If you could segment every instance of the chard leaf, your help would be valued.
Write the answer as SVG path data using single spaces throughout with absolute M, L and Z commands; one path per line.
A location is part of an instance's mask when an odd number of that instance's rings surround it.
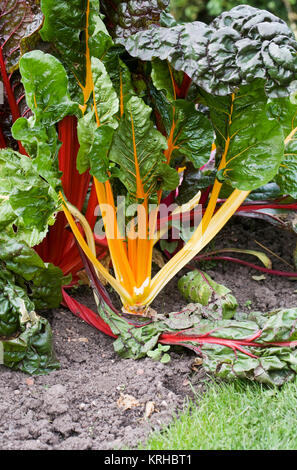
M 288 96 L 293 90 L 297 69 L 297 43 L 294 35 L 285 22 L 272 14 L 247 5 L 240 5 L 217 17 L 209 26 L 201 22 L 186 23 L 169 28 L 152 26 L 149 30 L 139 32 L 125 39 L 119 40 L 132 56 L 147 61 L 157 58 L 163 60 L 167 59 L 176 70 L 185 72 L 198 85 L 208 92 L 218 95 L 227 95 L 234 92 L 241 85 L 247 84 L 258 78 L 264 79 L 266 93 L 271 97 Z
M 217 97 L 201 92 L 210 110 L 210 115 L 216 132 L 217 140 L 217 146 L 225 162 L 223 168 L 217 176 L 221 180 L 240 190 L 254 190 L 272 180 L 277 172 L 284 156 L 284 141 L 283 132 L 279 123 L 267 116 L 267 99 L 263 87 L 263 81 L 253 81 L 253 84 L 240 87 L 236 93 L 226 97 Z
M 0 297 L 0 337 L 8 337 L 12 335 L 19 330 L 21 325 L 20 320 L 20 310 L 24 307 L 31 312 L 34 308 L 34 304 L 32 303 L 23 289 L 13 283 L 13 279 L 8 279 L 7 277 L 6 281 L 0 279 L 1 292 Z
M 33 229 L 37 232 L 32 242 L 36 240 L 37 233 L 43 238 L 47 230 L 48 225 L 52 223 L 54 219 L 53 214 L 58 210 L 59 204 L 58 198 L 56 193 L 49 184 L 40 177 L 34 166 L 33 161 L 26 156 L 20 154 L 10 149 L 5 149 L 0 152 L 0 185 L 1 189 L 0 208 L 0 226 L 2 230 L 9 228 L 12 232 L 12 225 L 15 231 L 14 236 L 20 240 L 29 241 Z
M 209 161 L 212 145 L 214 138 L 213 129 L 211 123 L 207 117 L 195 108 L 194 104 L 185 100 L 177 100 L 172 102 L 169 113 L 170 129 L 164 119 L 169 149 L 166 154 L 171 156 L 169 160 L 174 167 L 174 161 L 184 161 L 191 162 L 195 168 L 200 168 Z
M 63 119 L 66 115 L 78 113 L 78 104 L 74 102 L 70 99 L 68 88 L 68 79 L 63 65 L 55 57 L 37 50 L 28 53 L 23 56 L 20 62 L 20 69 L 25 90 L 27 103 L 31 107 L 33 114 L 29 119 L 21 118 L 16 121 L 12 128 L 12 133 L 15 139 L 20 140 L 29 154 L 38 173 L 55 189 L 59 189 L 61 184 L 60 177 L 60 173 L 58 169 L 58 153 L 60 145 L 55 127 L 56 123 Z
M 36 12 L 36 2 L 31 0 L 26 1 L 18 0 L 7 0 L 0 5 L 0 29 L 1 43 L 0 47 L 5 63 L 8 72 L 11 73 L 17 68 L 21 53 L 20 48 L 21 40 L 26 36 L 30 35 L 39 28 L 42 22 L 42 15 L 38 12 Z
M 97 125 L 95 121 L 94 115 L 94 111 L 91 111 L 78 120 L 77 127 L 77 132 L 78 140 L 80 145 L 79 150 L 77 156 L 77 169 L 79 172 L 81 174 L 88 170 L 90 163 L 90 152 L 94 138 Z
M 1 266 L 0 275 L 0 339 L 1 363 L 13 369 L 22 371 L 31 374 L 45 374 L 60 367 L 53 352 L 51 328 L 47 320 L 38 316 L 35 312 L 35 308 L 42 309 L 54 308 L 58 307 L 61 301 L 61 286 L 66 281 L 61 270 L 53 265 L 44 263 L 37 253 L 24 242 L 17 240 L 13 233 L 6 230 L 0 233 L 0 262 Z
M 60 146 L 57 133 L 54 126 L 49 127 L 42 124 L 36 125 L 32 115 L 29 119 L 19 118 L 14 124 L 12 128 L 12 133 L 15 139 L 21 141 L 25 149 L 32 159 L 32 164 L 41 177 L 43 177 L 53 188 L 57 188 L 61 185 L 60 178 L 60 173 L 58 169 L 58 153 Z
M 216 174 L 215 170 L 200 171 L 190 167 L 185 170 L 183 179 L 181 184 L 179 187 L 178 196 L 176 199 L 176 203 L 180 205 L 184 204 L 191 200 L 195 196 L 199 190 L 207 189 L 209 186 L 213 186 L 215 180 Z
M 101 182 L 105 182 L 109 178 L 108 174 L 109 166 L 109 161 L 108 154 L 112 141 L 114 132 L 113 128 L 107 125 L 102 125 L 95 130 L 93 143 L 90 152 L 90 174 L 97 178 Z
M 25 90 L 27 103 L 31 109 L 35 117 L 34 125 L 41 123 L 46 126 L 50 126 L 61 120 L 67 115 L 76 113 L 78 109 L 78 105 L 70 99 L 68 88 L 68 79 L 64 68 L 60 61 L 51 55 L 43 53 L 42 51 L 36 50 L 25 54 L 20 61 L 20 71 L 22 76 L 22 80 Z
M 274 182 L 271 182 L 267 184 L 250 193 L 247 199 L 247 200 L 254 201 L 261 201 L 274 200 L 281 197 L 282 194 L 278 185 Z
M 112 46 L 106 53 L 102 59 L 112 83 L 120 102 L 120 117 L 122 116 L 125 108 L 127 104 L 130 99 L 135 93 L 132 83 L 131 74 L 128 68 L 125 63 L 121 60 L 120 56 L 126 50 L 121 46 Z
M 44 16 L 44 23 L 40 33 L 43 40 L 52 43 L 56 53 L 72 76 L 73 88 L 76 96 L 75 85 L 83 91 L 83 102 L 87 102 L 92 91 L 91 68 L 90 57 L 93 55 L 101 59 L 111 45 L 112 41 L 99 14 L 99 0 L 64 0 L 57 3 L 55 0 L 41 0 L 41 6 Z
M 134 325 L 119 314 L 112 311 L 102 300 L 99 305 L 99 313 L 102 318 L 110 327 L 117 338 L 114 344 L 115 351 L 125 358 L 140 358 L 146 355 L 153 358 L 160 357 L 159 348 L 155 349 L 158 341 L 163 345 L 183 346 L 195 351 L 203 360 L 202 367 L 217 376 L 227 380 L 244 379 L 275 386 L 280 386 L 287 382 L 295 380 L 297 371 L 297 360 L 296 321 L 297 309 L 282 309 L 264 314 L 254 313 L 249 314 L 252 320 L 211 320 L 205 317 L 205 308 L 198 304 L 190 304 L 181 312 L 173 312 L 155 321 L 148 321 L 142 325 L 140 321 Z
M 296 309 L 292 308 L 288 309 L 280 309 L 265 315 L 266 321 L 262 329 L 262 334 L 259 342 L 274 342 L 289 341 L 293 341 L 297 340 L 297 332 L 295 323 L 296 321 Z
M 108 176 L 109 162 L 108 153 L 111 145 L 114 129 L 108 125 L 102 125 L 98 127 L 94 119 L 94 112 L 92 111 L 81 118 L 78 122 L 78 139 L 80 144 L 80 148 L 77 157 L 77 169 L 81 174 L 90 168 L 90 174 L 94 175 L 100 182 L 104 182 L 110 177 Z
M 4 282 L 0 281 L 1 288 L 0 307 L 1 317 L 6 314 L 7 320 L 6 329 L 0 319 L 0 348 L 3 354 L 2 360 L 5 366 L 33 375 L 46 374 L 60 367 L 54 353 L 52 342 L 52 334 L 50 326 L 47 320 L 37 315 L 33 310 L 34 306 L 27 297 L 24 291 L 9 281 Z M 14 331 L 12 331 L 13 325 L 13 321 L 15 322 Z
M 286 145 L 285 152 L 285 156 L 280 166 L 279 171 L 275 179 L 281 190 L 282 194 L 289 195 L 296 199 L 297 199 L 297 139 L 297 135 Z
M 201 271 L 193 270 L 178 280 L 178 287 L 183 296 L 188 300 L 205 306 L 210 313 L 206 314 L 211 318 L 220 319 L 225 319 L 232 318 L 236 311 L 238 305 L 236 300 L 229 289 L 222 285 L 217 283 L 211 279 L 209 275 Z
M 284 158 L 281 163 L 278 174 L 276 176 L 275 181 L 279 186 L 282 194 L 287 194 L 291 196 L 295 199 L 297 199 L 297 177 L 296 179 L 297 171 L 297 106 L 288 98 L 281 98 L 283 99 L 270 100 L 268 109 L 269 115 L 278 121 L 283 129 L 285 140 L 285 151 Z
M 136 199 L 143 199 L 150 196 L 156 189 L 158 181 L 164 179 L 164 171 L 172 173 L 170 180 L 165 181 L 166 187 L 173 189 L 178 185 L 179 179 L 176 170 L 164 168 L 164 156 L 162 151 L 167 148 L 166 140 L 154 127 L 150 118 L 151 110 L 139 97 L 132 97 L 127 104 L 125 112 L 115 133 L 109 156 L 110 160 L 119 165 L 120 170 L 118 176 L 127 189 L 130 195 Z
M 166 98 L 170 101 L 176 100 L 176 95 L 175 84 L 178 79 L 181 83 L 184 76 L 184 72 L 177 72 L 171 68 L 171 66 L 168 61 L 162 61 L 158 59 L 152 60 L 152 71 L 151 75 L 153 83 L 157 90 L 162 91 L 160 90 L 165 90 Z M 175 76 L 178 74 L 178 77 Z
M 115 91 L 113 87 L 112 82 L 109 76 L 103 63 L 98 59 L 93 57 L 91 63 L 92 74 L 93 78 L 95 98 L 96 110 L 95 112 L 98 125 L 105 124 L 109 124 L 112 128 L 117 128 L 118 124 L 114 116 L 118 112 L 119 108 L 119 100 Z
M 169 4 L 169 0 L 150 0 L 152 1 L 141 0 L 136 2 L 132 0 L 114 0 L 111 8 L 109 0 L 101 0 L 101 9 L 106 18 L 106 23 L 113 36 L 124 38 L 126 38 L 138 31 L 146 28 L 153 23 L 158 23 L 162 12 Z
M 92 58 L 91 64 L 92 74 L 92 81 L 94 85 L 94 111 L 85 114 L 78 122 L 78 138 L 80 147 L 77 158 L 77 167 L 79 172 L 82 173 L 90 167 L 90 173 L 100 181 L 105 182 L 108 178 L 108 173 L 109 163 L 108 154 L 113 136 L 114 131 L 118 126 L 118 122 L 114 116 L 119 111 L 119 100 L 115 91 L 111 80 L 103 63 L 98 59 Z
M 0 278 L 4 277 L 5 280 L 7 276 L 7 272 L 15 278 L 15 283 L 24 289 L 30 299 L 35 305 L 36 309 L 40 309 L 57 308 L 62 300 L 61 293 L 61 286 L 68 280 L 64 278 L 62 271 L 57 267 L 51 264 L 43 262 L 34 249 L 30 248 L 25 242 L 19 241 L 8 233 L 2 232 L 0 236 L 0 261 L 2 265 L 2 269 L 0 272 Z

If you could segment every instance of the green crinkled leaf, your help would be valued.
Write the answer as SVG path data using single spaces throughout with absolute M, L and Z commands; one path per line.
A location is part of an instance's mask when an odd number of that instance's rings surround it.
M 227 95 L 235 91 L 240 85 L 249 83 L 258 78 L 265 79 L 266 83 L 265 88 L 268 95 L 272 97 L 288 96 L 294 90 L 297 68 L 297 43 L 294 35 L 285 22 L 272 14 L 247 5 L 240 5 L 220 15 L 209 26 L 201 22 L 186 23 L 169 28 L 153 26 L 145 31 L 141 31 L 125 39 L 119 40 L 132 56 L 147 61 L 157 58 L 169 61 L 176 70 L 182 70 L 197 84 L 209 93 L 220 95 Z
M 20 322 L 20 312 L 24 305 L 27 310 L 34 310 L 34 305 L 29 299 L 27 295 L 23 289 L 13 283 L 13 277 L 9 280 L 9 273 L 6 272 L 7 279 L 0 278 L 0 285 L 1 289 L 0 298 L 0 337 L 8 337 L 16 333 L 19 329 L 21 325 Z
M 133 0 L 113 0 L 112 9 L 109 0 L 100 0 L 101 10 L 105 14 L 105 19 L 108 29 L 112 32 L 113 36 L 118 37 L 126 38 L 138 31 L 146 28 L 153 23 L 158 23 L 162 12 L 169 4 L 169 0 L 150 0 L 152 1 L 141 0 L 136 2 Z
M 133 326 L 133 324 L 129 324 L 123 317 L 114 313 L 107 305 L 102 303 L 99 304 L 98 309 L 100 315 L 103 319 L 110 327 L 113 333 L 119 337 L 113 343 L 115 351 L 123 358 L 129 358 L 138 359 L 146 356 L 148 352 L 152 350 L 157 345 L 158 339 L 162 331 L 162 327 L 155 323 L 151 323 L 141 327 Z
M 264 351 L 271 356 L 254 358 L 238 351 L 235 359 L 233 351 L 225 347 L 214 345 L 202 346 L 201 351 L 204 360 L 203 364 L 206 369 L 217 376 L 226 380 L 245 379 L 256 381 L 267 385 L 280 386 L 287 382 L 292 381 L 296 376 L 292 366 L 296 367 L 297 355 L 295 349 L 291 354 L 283 348 L 276 348 Z
M 118 126 L 118 122 L 114 116 L 119 112 L 119 100 L 115 91 L 111 80 L 103 63 L 98 59 L 92 58 L 91 64 L 94 87 L 94 100 L 95 106 L 94 110 L 84 115 L 78 122 L 78 139 L 80 144 L 80 148 L 77 157 L 77 167 L 80 174 L 90 168 L 90 173 L 100 181 L 105 182 L 108 178 L 109 160 L 108 155 L 114 131 Z
M 16 284 L 23 288 L 27 292 L 29 297 L 34 303 L 36 309 L 40 309 L 57 308 L 61 302 L 62 298 L 61 293 L 61 287 L 66 281 L 61 270 L 50 263 L 44 263 L 37 253 L 24 242 L 20 241 L 3 231 L 0 235 L 0 261 L 4 263 L 5 269 L 11 273 L 14 277 Z
M 2 251 L 0 251 L 0 259 L 2 266 L 0 273 L 0 286 L 1 290 L 0 299 L 0 363 L 15 370 L 19 370 L 31 374 L 45 374 L 60 367 L 55 357 L 53 349 L 51 328 L 47 320 L 38 316 L 34 310 L 34 304 L 28 295 L 26 286 L 21 287 L 18 283 L 19 277 L 13 275 L 10 271 L 3 267 L 3 260 L 1 260 Z
M 21 118 L 16 121 L 12 128 L 12 133 L 15 139 L 21 141 L 32 160 L 33 164 L 40 176 L 46 180 L 55 190 L 60 189 L 61 181 L 58 166 L 58 153 L 60 145 L 55 127 L 55 124 L 63 119 L 66 115 L 78 113 L 78 103 L 73 102 L 70 98 L 68 88 L 68 80 L 66 72 L 62 64 L 55 57 L 37 50 L 28 53 L 23 56 L 20 62 L 20 70 L 26 94 L 27 103 L 31 107 L 33 114 L 29 119 Z
M 269 99 L 267 105 L 267 112 L 269 117 L 278 121 L 282 128 L 284 133 L 285 139 L 297 125 L 297 103 L 294 104 L 290 98 L 291 97 L 283 97 L 285 98 Z M 296 83 L 296 89 L 297 87 L 297 81 Z
M 245 379 L 276 386 L 280 386 L 289 381 L 295 379 L 297 371 L 297 344 L 296 340 L 297 316 L 297 309 L 282 309 L 264 314 L 257 312 L 249 314 L 238 315 L 239 320 L 232 319 L 226 320 L 213 320 L 209 315 L 209 310 L 198 304 L 190 304 L 181 312 L 174 312 L 141 326 L 141 322 L 134 325 L 122 316 L 114 313 L 105 305 L 101 304 L 99 308 L 100 315 L 118 337 L 114 344 L 115 349 L 122 357 L 138 359 L 147 355 L 155 359 L 162 360 L 159 348 L 155 349 L 158 340 L 163 344 L 185 346 L 193 350 L 203 358 L 202 366 L 209 372 L 226 380 Z M 165 357 L 166 363 L 169 358 Z
M 191 162 L 195 168 L 199 168 L 206 164 L 210 157 L 214 135 L 212 124 L 205 114 L 195 108 L 194 103 L 181 99 L 169 101 L 159 93 L 159 95 L 154 94 L 155 101 L 154 105 L 162 118 L 162 122 L 171 152 L 170 164 L 173 166 L 180 163 Z
M 135 93 L 132 83 L 131 74 L 128 68 L 121 58 L 121 54 L 126 50 L 121 46 L 112 46 L 106 53 L 102 59 L 102 61 L 104 64 L 114 88 L 120 100 L 120 118 L 127 104 L 130 99 Z
M 22 81 L 25 89 L 27 104 L 31 109 L 35 117 L 35 125 L 42 123 L 43 125 L 50 126 L 61 120 L 67 115 L 76 113 L 79 105 L 71 100 L 68 91 L 68 79 L 64 68 L 60 61 L 53 56 L 37 50 L 24 54 L 20 61 L 20 70 L 22 77 Z
M 114 129 L 107 125 L 103 125 L 96 129 L 94 136 L 93 144 L 90 151 L 90 174 L 97 178 L 100 182 L 104 182 L 110 177 L 108 176 L 109 162 L 108 153 L 111 145 L 114 132 Z
M 228 380 L 233 380 L 238 378 L 251 380 L 271 385 L 278 386 L 295 379 L 297 371 L 297 308 L 281 309 L 266 313 L 256 312 L 236 314 L 236 319 L 222 319 L 221 315 L 215 314 L 201 304 L 190 304 L 181 311 L 163 315 L 158 315 L 154 320 L 137 316 L 134 321 L 114 312 L 101 300 L 98 306 L 98 311 L 103 320 L 108 324 L 117 338 L 114 344 L 115 349 L 122 357 L 138 359 L 147 355 L 155 359 L 161 359 L 160 352 L 164 352 L 163 345 L 185 346 L 195 351 L 203 359 L 202 366 L 215 375 Z M 163 356 L 165 363 L 170 359 Z M 158 340 L 161 346 L 156 347 Z
M 195 168 L 200 168 L 209 161 L 213 140 L 213 128 L 208 118 L 199 111 L 196 110 L 194 104 L 183 100 L 178 100 L 173 102 L 172 115 L 172 122 L 174 126 L 173 139 L 174 148 L 172 155 L 173 159 L 182 157 L 193 164 Z
M 34 118 L 30 117 L 29 119 L 19 118 L 12 127 L 12 133 L 15 139 L 21 141 L 25 149 L 32 159 L 32 163 L 38 173 L 54 188 L 58 188 L 61 184 L 60 179 L 60 173 L 58 169 L 58 152 L 61 144 L 58 141 L 58 136 L 54 126 L 49 127 L 41 125 L 35 125 Z
M 147 352 L 147 356 L 156 361 L 160 361 L 160 362 L 165 364 L 169 362 L 170 362 L 171 359 L 169 354 L 163 354 L 163 352 L 165 352 L 169 350 L 170 348 L 170 346 L 163 346 L 160 344 L 158 344 L 158 346 L 156 349 L 150 350 Z
M 80 148 L 77 157 L 77 168 L 80 173 L 84 173 L 88 169 L 90 169 L 90 174 L 96 177 L 101 182 L 105 182 L 108 178 L 109 160 L 108 155 L 114 133 L 114 129 L 108 125 L 97 126 L 94 120 L 94 113 L 92 112 L 87 114 L 78 121 L 78 139 L 80 144 Z
M 297 199 L 297 137 L 289 143 L 286 147 L 285 152 L 285 157 L 280 166 L 279 172 L 276 177 L 276 181 L 279 186 L 281 190 L 282 194 L 287 194 L 291 196 L 295 199 Z
M 2 230 L 6 228 L 12 230 L 12 224 L 17 232 L 13 235 L 17 238 L 33 242 L 44 237 L 48 226 L 54 221 L 53 214 L 58 210 L 59 204 L 57 194 L 45 180 L 37 172 L 33 161 L 26 156 L 20 154 L 10 149 L 5 149 L 0 151 L 0 197 L 0 226 Z
M 158 168 L 158 177 L 162 182 L 162 189 L 166 191 L 171 191 L 175 189 L 178 186 L 179 182 L 179 176 L 175 168 L 171 168 L 168 164 L 164 163 L 161 163 Z
M 0 340 L 0 344 L 3 349 L 3 359 L 4 365 L 13 369 L 22 371 L 31 375 L 39 375 L 48 373 L 59 368 L 59 363 L 56 358 L 53 350 L 52 341 L 52 334 L 50 326 L 48 322 L 45 318 L 40 317 L 33 312 L 27 312 L 26 318 L 22 314 L 20 330 L 15 338 Z
M 274 342 L 289 341 L 293 341 L 297 340 L 297 323 L 296 308 L 291 308 L 289 309 L 281 309 L 271 313 L 267 315 L 265 324 L 262 329 L 261 342 Z
M 77 156 L 77 168 L 80 174 L 84 173 L 88 169 L 90 165 L 90 152 L 94 139 L 95 133 L 97 126 L 94 116 L 94 111 L 91 111 L 78 120 L 77 129 L 77 133 L 78 139 L 80 146 Z
M 111 44 L 111 40 L 99 14 L 99 0 L 65 0 L 57 2 L 54 0 L 41 0 L 41 8 L 44 15 L 44 23 L 40 33 L 43 40 L 53 44 L 55 52 L 75 79 L 77 87 L 85 87 L 87 78 L 87 62 L 86 58 L 88 48 L 92 56 L 93 54 L 100 59 Z M 88 33 L 86 37 L 86 27 L 88 24 Z M 88 44 L 86 39 L 88 35 Z
M 152 71 L 151 75 L 153 83 L 157 90 L 161 91 L 161 90 L 165 91 L 166 97 L 170 102 L 176 100 L 176 94 L 175 87 L 173 81 L 178 82 L 182 82 L 184 76 L 184 72 L 177 72 L 171 68 L 170 64 L 166 61 L 162 61 L 158 59 L 152 60 Z
M 267 99 L 263 88 L 263 84 L 261 80 L 249 85 L 240 87 L 236 94 L 225 97 L 217 97 L 201 92 L 210 110 L 210 116 L 216 132 L 218 150 L 226 159 L 226 165 L 218 175 L 221 180 L 240 190 L 252 190 L 264 185 L 273 179 L 279 168 L 284 156 L 284 140 L 282 128 L 276 120 L 267 118 Z
M 248 197 L 247 200 L 256 201 L 260 201 L 275 200 L 280 197 L 281 197 L 282 194 L 278 185 L 274 182 L 271 182 L 251 192 Z
M 166 170 L 166 176 L 170 170 L 170 189 L 174 189 L 177 185 L 179 181 L 177 171 L 175 178 L 172 178 L 172 169 L 164 168 L 164 159 L 163 150 L 167 149 L 166 139 L 154 127 L 150 118 L 151 110 L 139 97 L 132 97 L 127 104 L 125 112 L 121 120 L 118 128 L 115 132 L 109 156 L 110 160 L 119 165 L 120 170 L 116 174 L 125 186 L 132 197 L 140 199 L 147 195 L 152 194 L 156 188 L 158 182 Z M 163 182 L 169 188 L 169 180 Z
M 222 285 L 217 283 L 211 279 L 209 275 L 201 271 L 193 270 L 178 280 L 178 287 L 183 296 L 188 300 L 198 303 L 206 307 L 211 312 L 210 317 L 219 319 L 221 318 L 225 319 L 232 318 L 236 311 L 238 305 L 236 300 L 229 289 Z
M 268 107 L 269 115 L 279 122 L 283 130 L 286 144 L 284 158 L 280 166 L 278 174 L 276 176 L 275 181 L 279 186 L 282 194 L 288 194 L 297 200 L 297 118 L 297 106 L 288 97 L 276 100 L 270 100 Z
M 115 91 L 113 87 L 112 82 L 109 76 L 103 63 L 98 59 L 93 57 L 91 63 L 94 87 L 96 110 L 97 115 L 96 116 L 99 120 L 101 124 L 109 124 L 112 128 L 117 128 L 118 124 L 114 116 L 118 112 L 119 108 L 119 100 Z

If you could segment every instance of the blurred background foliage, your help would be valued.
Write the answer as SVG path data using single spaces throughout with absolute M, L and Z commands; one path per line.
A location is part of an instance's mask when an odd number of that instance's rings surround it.
M 222 12 L 241 4 L 247 4 L 261 9 L 265 9 L 271 12 L 287 21 L 293 30 L 297 33 L 297 0 L 227 0 L 171 0 L 171 12 L 178 21 L 193 21 L 198 20 L 208 23 Z

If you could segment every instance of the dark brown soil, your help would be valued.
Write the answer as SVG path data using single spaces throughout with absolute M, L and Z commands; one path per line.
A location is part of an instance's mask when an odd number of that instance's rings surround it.
M 162 426 L 170 421 L 173 412 L 181 408 L 186 396 L 192 396 L 192 389 L 203 393 L 207 377 L 201 368 L 194 373 L 191 366 L 195 357 L 193 353 L 186 351 L 172 353 L 172 360 L 167 366 L 147 358 L 137 361 L 120 359 L 113 351 L 112 340 L 75 317 L 65 309 L 61 308 L 47 314 L 53 329 L 56 353 L 61 363 L 61 369 L 46 376 L 32 377 L 0 367 L 0 449 L 115 449 L 136 446 L 139 441 L 144 441 L 152 429 Z M 202 266 L 216 281 L 227 285 L 238 299 L 240 310 L 270 310 L 280 307 L 297 305 L 296 281 L 267 275 L 265 280 L 255 281 L 251 276 L 262 274 L 246 267 L 229 263 L 218 263 L 211 266 Z M 234 219 L 215 240 L 215 247 L 239 247 L 259 249 L 253 240 L 257 239 L 290 263 L 297 238 L 291 233 L 279 231 L 264 223 L 247 219 Z M 176 311 L 185 304 L 177 289 L 176 278 L 166 288 L 152 306 L 161 312 Z M 94 306 L 89 288 L 81 288 L 74 295 L 89 306 Z M 130 402 L 126 395 L 134 397 L 136 406 L 125 410 L 120 404 Z M 289 267 L 272 257 L 274 269 L 285 270 Z M 146 408 L 153 411 L 148 418 L 144 415 Z

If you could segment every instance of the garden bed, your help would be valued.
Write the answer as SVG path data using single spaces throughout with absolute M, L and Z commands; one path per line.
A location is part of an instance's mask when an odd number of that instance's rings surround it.
M 187 396 L 193 396 L 193 390 L 202 393 L 208 378 L 202 368 L 193 369 L 195 354 L 184 349 L 179 352 L 171 353 L 172 361 L 168 364 L 161 364 L 148 358 L 137 361 L 120 359 L 114 352 L 111 339 L 73 316 L 65 307 L 46 313 L 53 329 L 55 350 L 61 364 L 61 369 L 46 376 L 32 377 L 0 366 L 0 423 L 1 449 L 110 449 L 136 447 L 139 441 L 145 441 L 150 431 L 169 422 L 173 412 L 179 410 Z M 264 279 L 256 281 L 252 276 L 262 274 L 241 265 L 227 263 L 202 266 L 216 281 L 224 284 L 232 290 L 238 301 L 240 310 L 266 311 L 281 307 L 297 306 L 296 282 L 285 278 L 266 275 Z M 268 224 L 250 219 L 234 218 L 215 239 L 215 248 L 236 247 L 259 249 L 254 240 L 262 243 L 287 261 L 292 263 L 292 253 L 297 240 L 293 234 L 273 228 Z M 179 310 L 185 304 L 177 289 L 177 277 L 164 290 L 153 305 L 159 312 Z M 76 291 L 75 298 L 94 308 L 91 290 L 82 287 Z M 288 270 L 288 267 L 272 256 L 273 269 Z M 124 410 L 129 404 L 132 408 Z

